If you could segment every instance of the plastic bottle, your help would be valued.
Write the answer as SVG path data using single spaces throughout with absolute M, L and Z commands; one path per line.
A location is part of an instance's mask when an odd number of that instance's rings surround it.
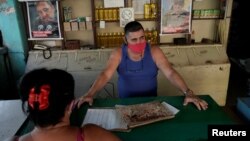
M 95 10 L 95 20 L 98 21 L 99 19 L 99 7 L 96 7 Z
M 152 31 L 153 40 L 152 44 L 157 44 L 158 34 L 157 30 L 154 28 Z
M 103 10 L 102 6 L 100 6 L 99 11 L 99 20 L 104 20 L 104 8 Z
M 156 18 L 157 14 L 157 8 L 156 3 L 152 3 L 150 4 L 151 12 L 151 18 Z
M 191 36 L 191 43 L 194 44 L 195 42 L 195 31 L 193 29 Z
M 144 17 L 145 19 L 149 19 L 151 14 L 149 13 L 151 13 L 150 10 L 151 12 L 150 4 L 146 3 L 145 5 L 144 3 Z
M 114 8 L 112 9 L 113 17 L 112 19 L 114 20 L 118 20 L 118 15 L 117 17 L 118 12 L 117 14 L 117 8 Z
M 109 9 L 106 9 L 105 7 L 104 12 L 104 20 L 107 21 L 109 20 Z

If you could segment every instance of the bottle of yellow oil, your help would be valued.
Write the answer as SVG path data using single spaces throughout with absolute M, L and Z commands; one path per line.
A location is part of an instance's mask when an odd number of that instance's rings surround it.
M 150 15 L 151 11 L 150 4 L 146 3 L 145 5 L 144 3 L 144 17 L 145 19 L 149 19 L 151 14 Z
M 104 11 L 103 7 L 100 7 L 99 10 L 99 20 L 104 20 Z

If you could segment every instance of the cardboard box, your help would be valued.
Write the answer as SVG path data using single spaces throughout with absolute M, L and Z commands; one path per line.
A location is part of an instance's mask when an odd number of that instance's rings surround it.
M 86 21 L 91 22 L 92 21 L 92 17 L 85 17 Z
M 92 22 L 87 21 L 86 24 L 86 29 L 88 30 L 92 30 L 93 29 L 92 24 Z
M 86 27 L 85 22 L 79 22 L 79 30 L 86 30 Z
M 64 29 L 64 31 L 71 31 L 71 26 L 70 22 L 65 22 L 63 23 Z
M 78 29 L 78 22 L 71 22 L 71 25 L 72 31 L 78 31 L 79 27 Z

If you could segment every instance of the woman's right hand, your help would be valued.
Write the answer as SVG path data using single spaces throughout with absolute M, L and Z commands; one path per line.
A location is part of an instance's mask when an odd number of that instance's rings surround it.
M 81 105 L 86 102 L 89 103 L 90 106 L 92 106 L 93 100 L 93 96 L 91 96 L 87 94 L 83 96 L 82 96 L 76 101 L 77 105 L 77 106 L 79 109 Z

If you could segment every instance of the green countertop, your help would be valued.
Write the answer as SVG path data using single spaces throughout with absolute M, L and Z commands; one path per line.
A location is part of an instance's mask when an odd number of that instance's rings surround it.
M 155 100 L 159 100 L 164 101 L 175 107 L 180 110 L 173 119 L 170 119 L 146 125 L 139 127 L 134 128 L 129 132 L 113 132 L 118 136 L 125 141 L 133 141 L 137 140 L 150 141 L 164 141 L 168 140 L 173 141 L 186 141 L 207 140 L 208 136 L 208 125 L 215 125 L 236 124 L 238 123 L 226 114 L 223 110 L 210 96 L 206 95 L 200 95 L 200 97 L 208 102 L 209 108 L 205 111 L 200 111 L 192 104 L 186 105 L 188 106 L 183 106 L 183 96 L 169 96 L 149 97 L 137 98 L 115 99 L 95 99 L 92 107 L 112 107 L 117 104 L 126 105 L 147 102 Z M 71 119 L 72 124 L 75 125 L 80 126 L 84 118 L 84 116 L 89 106 L 85 103 L 80 109 L 76 109 L 72 114 Z M 27 120 L 22 126 L 17 133 L 17 135 L 21 135 L 26 133 L 30 131 L 34 126 L 32 122 Z

